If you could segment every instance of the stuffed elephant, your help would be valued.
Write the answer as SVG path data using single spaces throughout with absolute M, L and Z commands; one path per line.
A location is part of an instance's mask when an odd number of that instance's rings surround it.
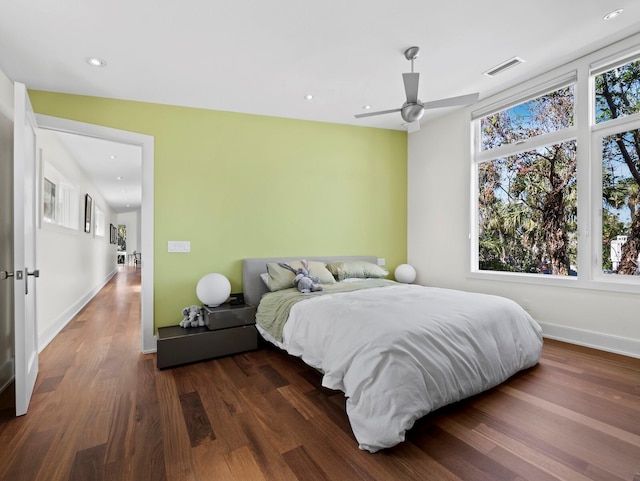
M 183 318 L 179 325 L 182 327 L 196 327 L 205 325 L 203 318 L 201 306 L 193 305 L 192 306 L 186 307 L 182 310 Z
M 294 273 L 293 285 L 296 286 L 301 293 L 309 293 L 323 290 L 322 286 L 315 283 L 319 282 L 319 277 L 313 277 L 309 275 L 309 263 L 305 260 L 301 261 L 303 267 L 296 269 L 285 263 L 279 262 L 278 264 L 282 267 L 289 270 Z

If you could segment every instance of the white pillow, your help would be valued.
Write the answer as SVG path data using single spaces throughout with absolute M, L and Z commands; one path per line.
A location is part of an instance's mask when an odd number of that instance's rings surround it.
M 269 287 L 269 274 L 266 272 L 260 274 L 260 277 L 266 286 L 268 289 Z

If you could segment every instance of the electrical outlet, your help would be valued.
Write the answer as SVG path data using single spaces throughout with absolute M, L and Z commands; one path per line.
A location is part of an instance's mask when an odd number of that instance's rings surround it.
M 190 241 L 168 241 L 168 252 L 173 253 L 185 253 L 190 252 Z
M 385 258 L 377 258 L 377 265 L 380 266 L 384 266 L 386 265 L 386 261 Z

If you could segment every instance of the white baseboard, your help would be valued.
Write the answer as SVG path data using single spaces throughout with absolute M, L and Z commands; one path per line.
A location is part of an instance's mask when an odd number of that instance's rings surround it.
M 543 330 L 543 336 L 547 338 L 615 353 L 636 358 L 640 358 L 640 340 L 621 337 L 602 333 L 542 322 L 539 322 Z
M 96 286 L 81 298 L 74 303 L 54 320 L 51 326 L 43 332 L 39 333 L 38 338 L 38 349 L 40 353 L 55 337 L 80 311 L 110 280 L 118 271 L 117 266 L 112 272 L 107 275 L 103 282 Z
M 14 379 L 14 359 L 12 358 L 7 360 L 0 365 L 0 393 L 4 391 L 10 384 Z
M 143 348 L 142 352 L 145 354 L 156 353 L 157 351 L 157 336 L 153 335 L 155 336 L 152 336 L 151 342 L 149 346 Z

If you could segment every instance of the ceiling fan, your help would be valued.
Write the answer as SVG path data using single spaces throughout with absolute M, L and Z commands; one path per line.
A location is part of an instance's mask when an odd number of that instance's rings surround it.
M 360 114 L 355 115 L 355 118 L 360 118 L 400 112 L 404 121 L 411 124 L 410 131 L 414 131 L 419 129 L 419 120 L 423 116 L 425 109 L 431 109 L 472 104 L 478 100 L 480 94 L 476 93 L 461 96 L 453 97 L 427 102 L 423 102 L 418 99 L 419 79 L 420 73 L 413 73 L 413 62 L 418 57 L 420 48 L 415 46 L 407 49 L 404 53 L 405 58 L 411 62 L 411 73 L 403 73 L 403 80 L 405 88 L 406 97 L 406 101 L 401 108 Z

